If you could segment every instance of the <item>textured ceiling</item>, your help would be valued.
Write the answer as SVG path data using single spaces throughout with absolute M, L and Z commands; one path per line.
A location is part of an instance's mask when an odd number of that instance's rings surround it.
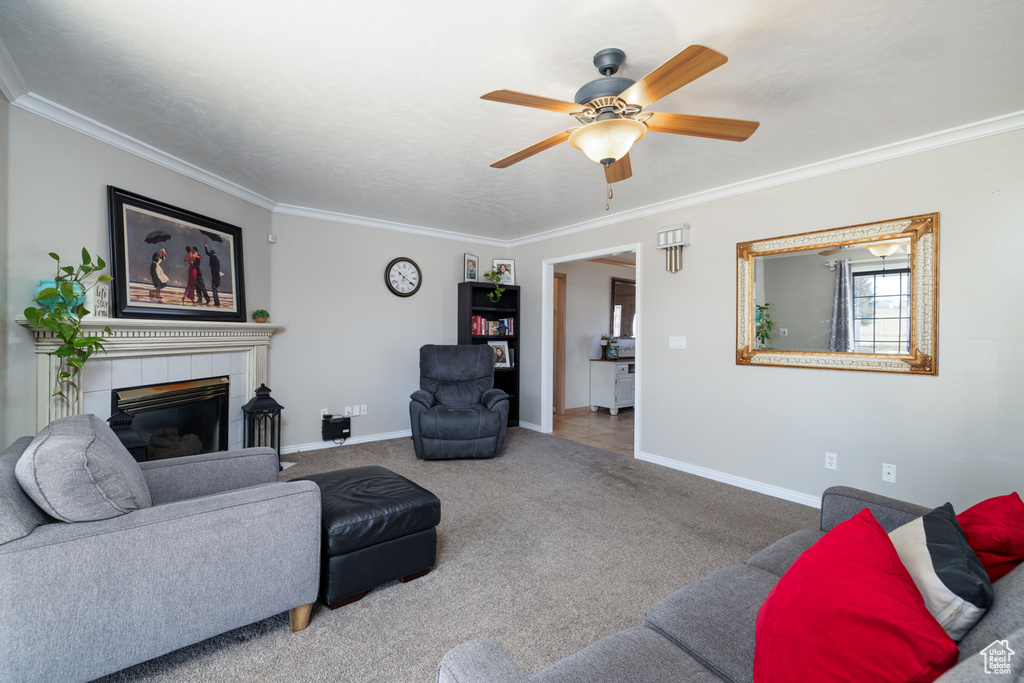
M 743 144 L 653 133 L 638 142 L 631 154 L 633 177 L 615 186 L 612 214 L 1024 110 L 1024 3 L 1019 0 L 665 0 L 562 2 L 527 0 L 501 3 L 477 0 L 216 0 L 1 0 L 0 40 L 28 92 L 171 155 L 279 204 L 503 240 L 511 240 L 605 217 L 603 170 L 566 143 L 500 171 L 488 164 L 574 124 L 567 115 L 479 100 L 481 94 L 501 87 L 569 101 L 580 85 L 598 76 L 590 58 L 603 47 L 621 47 L 628 57 L 619 75 L 638 79 L 693 42 L 727 54 L 730 62 L 657 103 L 655 110 L 761 121 L 761 128 Z

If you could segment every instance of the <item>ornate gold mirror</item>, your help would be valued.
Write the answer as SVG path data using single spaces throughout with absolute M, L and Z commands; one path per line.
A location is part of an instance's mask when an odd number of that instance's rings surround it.
M 905 218 L 737 244 L 737 364 L 902 373 L 920 375 L 937 375 L 938 212 Z

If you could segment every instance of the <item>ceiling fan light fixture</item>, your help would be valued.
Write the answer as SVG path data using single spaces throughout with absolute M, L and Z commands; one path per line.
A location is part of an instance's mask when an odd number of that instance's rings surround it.
M 572 146 L 582 151 L 592 160 L 603 165 L 608 165 L 620 159 L 628 153 L 632 145 L 646 134 L 647 129 L 644 124 L 632 119 L 624 118 L 615 118 L 596 121 L 580 128 L 571 134 L 569 141 Z
M 895 242 L 889 242 L 891 243 L 871 244 L 865 245 L 865 248 L 876 257 L 885 258 L 901 251 L 902 251 L 902 244 Z

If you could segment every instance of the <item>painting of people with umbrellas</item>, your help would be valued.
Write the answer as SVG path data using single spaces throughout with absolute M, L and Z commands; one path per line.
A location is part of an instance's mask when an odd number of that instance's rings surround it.
M 244 285 L 242 262 L 241 228 L 110 186 L 108 190 L 112 252 L 112 269 L 116 279 L 112 297 L 114 316 L 119 317 L 156 318 L 174 317 L 204 320 L 245 321 Z

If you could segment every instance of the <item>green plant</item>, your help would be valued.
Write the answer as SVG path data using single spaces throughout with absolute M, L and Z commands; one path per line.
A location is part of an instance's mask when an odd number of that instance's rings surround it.
M 491 270 L 491 271 L 484 273 L 484 279 L 495 284 L 495 290 L 489 293 L 488 297 L 491 302 L 497 303 L 500 299 L 505 290 L 500 284 L 500 272 L 496 269 Z
M 269 318 L 270 316 L 269 312 L 264 309 L 258 309 L 253 312 L 251 316 L 254 320 L 258 318 Z
M 52 252 L 48 255 L 57 262 L 54 287 L 44 287 L 32 299 L 37 302 L 47 302 L 47 308 L 30 307 L 25 309 L 24 315 L 33 327 L 42 328 L 52 333 L 62 344 L 52 353 L 61 360 L 52 394 L 70 400 L 65 390 L 70 387 L 78 394 L 79 389 L 75 379 L 93 353 L 103 349 L 104 341 L 100 335 L 89 336 L 81 328 L 81 318 L 89 313 L 84 304 L 85 294 L 100 282 L 109 282 L 114 279 L 108 275 L 99 275 L 91 285 L 86 286 L 84 281 L 91 275 L 104 269 L 107 264 L 98 256 L 94 264 L 88 250 L 83 247 L 81 256 L 82 264 L 76 267 L 62 266 L 60 256 Z M 111 334 L 111 327 L 107 326 L 102 329 L 105 334 Z
M 759 348 L 767 350 L 773 349 L 769 345 L 771 342 L 771 332 L 774 326 L 768 310 L 770 303 L 766 303 L 763 305 L 756 305 L 755 339 Z

